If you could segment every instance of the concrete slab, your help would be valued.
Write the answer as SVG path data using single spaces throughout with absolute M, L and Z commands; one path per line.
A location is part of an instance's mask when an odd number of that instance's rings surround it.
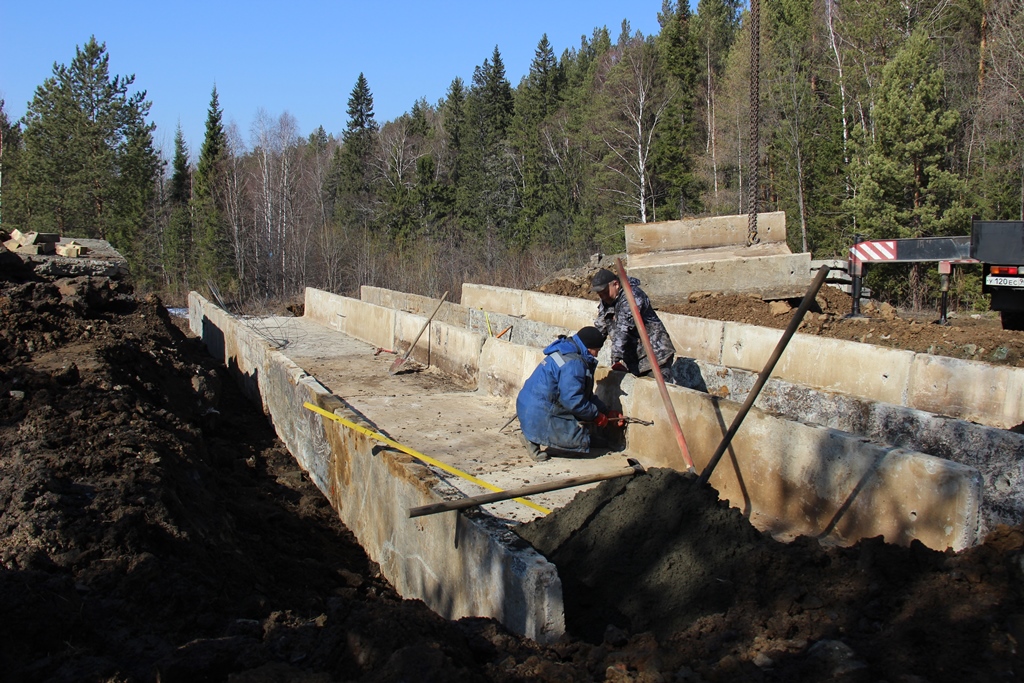
M 746 245 L 748 233 L 748 215 L 716 216 L 640 224 L 625 224 L 626 249 L 631 262 L 633 257 L 651 253 L 706 249 L 718 247 Z M 767 212 L 757 214 L 758 236 L 761 244 L 786 244 L 785 212 Z
M 758 213 L 758 244 L 747 246 L 748 219 L 746 215 L 722 216 L 625 225 L 629 275 L 641 280 L 645 292 L 661 306 L 687 302 L 691 294 L 711 291 L 729 294 L 754 294 L 767 299 L 802 297 L 810 283 L 810 253 L 792 254 L 786 243 L 785 212 Z

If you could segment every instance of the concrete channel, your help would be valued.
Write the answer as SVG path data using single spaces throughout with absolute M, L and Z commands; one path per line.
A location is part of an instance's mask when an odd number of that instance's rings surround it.
M 189 301 L 190 326 L 270 416 L 280 437 L 402 596 L 421 599 L 443 617 L 484 616 L 497 618 L 513 630 L 546 643 L 564 633 L 561 586 L 556 568 L 511 531 L 517 525 L 566 504 L 580 489 L 539 494 L 524 502 L 504 501 L 464 511 L 409 518 L 408 509 L 485 492 L 623 468 L 627 454 L 646 466 L 685 469 L 654 381 L 610 372 L 605 357 L 597 374 L 597 391 L 605 402 L 654 426 L 630 425 L 623 449 L 598 451 L 591 457 L 532 462 L 519 445 L 511 418 L 515 393 L 542 357 L 540 348 L 557 334 L 592 322 L 594 302 L 466 284 L 460 304 L 444 303 L 410 355 L 420 369 L 388 374 L 394 356 L 378 350 L 406 351 L 438 300 L 366 287 L 358 300 L 308 288 L 302 318 L 240 319 L 193 293 Z M 749 516 L 755 526 L 784 538 L 804 534 L 842 545 L 875 535 L 903 545 L 917 540 L 934 549 L 961 549 L 979 542 L 985 481 L 980 468 L 754 407 L 710 481 L 722 497 Z M 665 320 L 680 352 L 709 386 L 712 357 L 738 374 L 754 372 L 772 350 L 767 332 L 731 330 L 722 322 Z M 738 402 L 679 385 L 668 390 L 698 470 L 707 462 L 740 406 Z M 780 381 L 798 384 L 787 373 L 800 374 L 800 362 L 779 363 Z

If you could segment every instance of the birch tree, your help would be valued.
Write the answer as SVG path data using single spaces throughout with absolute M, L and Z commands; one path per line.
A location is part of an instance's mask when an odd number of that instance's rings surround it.
M 610 102 L 608 127 L 603 139 L 607 152 L 605 166 L 622 181 L 619 185 L 608 185 L 606 190 L 619 196 L 619 204 L 627 209 L 624 218 L 646 223 L 657 218 L 652 212 L 653 204 L 650 181 L 650 165 L 654 136 L 672 95 L 657 72 L 657 57 L 654 45 L 636 36 L 623 46 L 619 62 L 611 67 L 605 87 L 605 96 Z

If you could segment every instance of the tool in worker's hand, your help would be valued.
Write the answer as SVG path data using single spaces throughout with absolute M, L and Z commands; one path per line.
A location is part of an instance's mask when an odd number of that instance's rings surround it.
M 389 369 L 389 374 L 394 375 L 408 359 L 414 349 L 416 344 L 448 296 L 448 292 L 446 291 L 439 302 L 437 306 L 427 319 L 417 335 L 413 340 L 405 354 L 395 359 Z
M 609 413 L 607 423 L 610 424 L 620 422 L 624 424 L 638 424 L 646 426 L 653 426 L 655 422 L 639 419 L 639 418 L 624 416 L 614 416 Z M 585 424 L 589 424 L 597 421 L 586 421 Z
M 575 477 L 509 490 L 418 507 L 409 508 L 409 518 L 430 515 L 446 511 L 463 509 L 514 498 L 584 485 L 605 480 L 645 473 L 645 469 L 636 459 L 627 458 L 628 468 L 608 473 L 586 476 Z

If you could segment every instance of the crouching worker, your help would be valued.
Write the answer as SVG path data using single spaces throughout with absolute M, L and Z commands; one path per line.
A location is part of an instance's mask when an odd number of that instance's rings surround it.
M 522 432 L 520 437 L 530 456 L 535 461 L 542 462 L 559 453 L 589 453 L 591 436 L 587 423 L 600 427 L 607 425 L 610 417 L 618 423 L 619 413 L 607 414 L 604 406 L 593 393 L 594 375 L 598 355 L 606 336 L 594 327 L 584 327 L 571 337 L 561 336 L 544 350 L 545 357 L 525 383 L 517 396 L 516 408 Z M 542 445 L 548 447 L 544 453 L 539 449 Z

